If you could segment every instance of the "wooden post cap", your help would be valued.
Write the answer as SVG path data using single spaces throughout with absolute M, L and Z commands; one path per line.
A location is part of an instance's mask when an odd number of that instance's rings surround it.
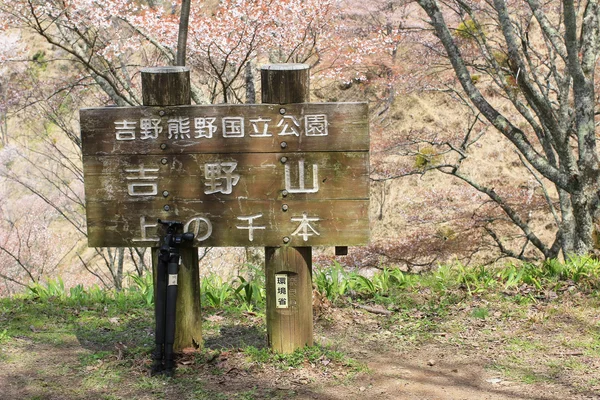
M 261 70 L 283 71 L 302 70 L 307 70 L 311 68 L 308 64 L 298 63 L 276 63 L 274 64 L 268 64 L 261 66 Z
M 145 68 L 141 70 L 141 74 L 143 99 L 143 104 L 147 106 L 168 106 L 187 105 L 191 104 L 190 89 L 190 69 L 182 66 L 166 66 L 162 67 Z
M 310 66 L 306 64 L 301 64 L 294 63 L 290 64 L 268 64 L 261 67 L 261 80 L 262 84 L 261 89 L 262 102 L 272 104 L 284 104 L 309 102 L 310 80 Z

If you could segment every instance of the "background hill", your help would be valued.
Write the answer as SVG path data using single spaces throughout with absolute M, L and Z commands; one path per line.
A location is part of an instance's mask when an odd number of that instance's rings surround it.
M 447 262 L 490 263 L 507 255 L 525 260 L 544 259 L 531 240 L 490 197 L 446 172 L 458 163 L 470 179 L 502 196 L 504 201 L 539 239 L 550 242 L 555 238 L 558 226 L 550 211 L 558 196 L 510 147 L 510 143 L 461 97 L 455 76 L 423 22 L 425 16 L 416 4 L 393 1 L 359 2 L 355 0 L 299 2 L 289 0 L 276 7 L 262 7 L 260 2 L 209 1 L 193 9 L 189 45 L 189 64 L 194 72 L 193 98 L 195 102 L 250 101 L 260 90 L 256 69 L 266 62 L 306 62 L 312 65 L 312 101 L 369 101 L 371 125 L 371 246 L 351 249 L 349 256 L 338 261 L 350 268 L 380 268 L 394 265 L 405 270 L 422 270 Z M 143 274 L 149 266 L 149 253 L 142 249 L 87 249 L 77 111 L 81 107 L 114 104 L 139 104 L 139 71 L 141 67 L 171 63 L 177 28 L 177 8 L 158 1 L 124 4 L 109 2 L 105 8 L 90 10 L 85 2 L 29 9 L 25 7 L 2 8 L 8 19 L 2 36 L 7 45 L 3 53 L 3 145 L 0 157 L 2 212 L 1 251 L 5 295 L 45 276 L 62 275 L 69 286 L 81 281 L 119 287 L 125 272 Z M 229 274 L 245 263 L 261 264 L 261 249 L 212 249 L 203 256 L 201 270 Z M 504 113 L 526 127 L 505 89 L 490 74 L 472 73 L 473 83 Z M 448 14 L 458 42 L 468 54 L 476 48 L 463 19 Z M 34 19 L 35 13 L 56 12 L 58 20 Z M 330 264 L 332 249 L 322 249 L 318 259 Z M 247 92 L 247 82 L 255 83 L 256 92 Z

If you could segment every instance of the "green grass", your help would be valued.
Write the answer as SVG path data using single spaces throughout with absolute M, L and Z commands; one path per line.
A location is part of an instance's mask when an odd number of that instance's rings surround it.
M 513 362 L 509 364 L 505 363 L 501 364 L 493 364 L 487 367 L 488 369 L 499 372 L 507 379 L 519 381 L 526 384 L 534 384 L 540 382 L 552 382 L 552 375 L 538 372 L 513 360 Z
M 482 319 L 486 319 L 489 315 L 489 309 L 486 307 L 477 307 L 472 310 L 471 315 L 475 318 Z
M 152 286 L 150 277 L 130 278 L 128 287 L 119 292 L 79 286 L 67 290 L 60 279 L 34 285 L 23 295 L 0 300 L 0 348 L 23 349 L 30 343 L 59 348 L 79 348 L 73 358 L 57 365 L 52 373 L 76 375 L 82 386 L 71 389 L 77 393 L 95 392 L 101 398 L 123 398 L 112 392 L 115 387 L 141 393 L 151 393 L 154 398 L 169 398 L 166 387 L 199 399 L 244 399 L 285 398 L 293 395 L 287 391 L 267 392 L 264 387 L 247 387 L 222 394 L 206 382 L 227 380 L 232 367 L 248 375 L 264 370 L 285 372 L 297 369 L 342 369 L 349 382 L 356 374 L 369 371 L 366 366 L 349 357 L 344 351 L 345 341 L 332 337 L 335 346 L 316 346 L 300 349 L 291 354 L 277 354 L 261 346 L 265 337 L 265 295 L 263 270 L 249 265 L 239 276 L 229 280 L 223 280 L 214 275 L 202 278 L 203 315 L 207 318 L 203 325 L 207 349 L 195 354 L 180 368 L 175 378 L 149 378 L 147 374 L 153 342 Z M 577 304 L 585 299 L 586 305 L 592 308 L 600 306 L 600 263 L 582 256 L 563 263 L 551 261 L 539 265 L 529 264 L 492 267 L 442 266 L 429 273 L 411 274 L 388 267 L 368 277 L 338 264 L 315 269 L 314 280 L 317 289 L 344 312 L 374 320 L 377 328 L 363 333 L 365 339 L 375 338 L 388 345 L 398 342 L 406 348 L 433 339 L 460 346 L 472 344 L 470 337 L 475 331 L 501 345 L 504 352 L 489 368 L 507 377 L 528 384 L 542 382 L 575 371 L 582 371 L 590 365 L 586 358 L 600 358 L 600 325 L 588 322 L 593 311 L 587 309 L 574 312 L 572 306 L 561 304 L 562 295 Z M 563 359 L 550 357 L 542 365 L 532 366 L 531 360 L 554 347 L 557 353 L 574 351 L 583 353 L 580 358 Z M 523 329 L 543 328 L 552 319 L 562 335 L 549 333 L 546 339 L 522 337 Z M 388 316 L 374 316 L 353 307 L 357 304 L 379 305 L 393 312 Z M 0 361 L 14 365 L 20 358 L 1 350 Z M 40 393 L 52 392 L 56 383 L 50 380 Z M 522 325 L 519 331 L 510 329 L 516 320 Z M 323 317 L 335 323 L 331 313 Z M 557 293 L 554 297 L 546 297 L 549 292 Z M 117 344 L 125 349 L 116 352 Z M 586 387 L 596 385 L 592 379 Z M 217 312 L 218 318 L 208 318 Z M 479 345 L 486 345 L 479 337 Z
M 8 333 L 8 329 L 3 329 L 5 330 L 0 331 L 0 344 L 1 344 L 10 340 L 11 338 L 9 334 Z
M 90 366 L 97 365 L 98 362 L 106 358 L 113 353 L 109 351 L 98 351 L 88 354 L 84 354 L 79 357 L 80 363 L 83 366 Z
M 516 337 L 509 340 L 508 347 L 507 347 L 510 351 L 517 352 L 529 352 L 533 354 L 547 350 L 547 346 L 543 343 L 539 342 L 538 341 L 520 337 Z
M 307 347 L 299 349 L 290 354 L 283 354 L 275 353 L 266 348 L 259 349 L 253 346 L 245 347 L 244 352 L 250 361 L 259 364 L 272 364 L 281 369 L 287 369 L 298 368 L 305 364 L 315 364 L 321 362 L 326 364 L 333 362 L 350 368 L 352 372 L 359 372 L 367 370 L 366 366 L 348 357 L 343 353 L 318 344 L 311 347 Z

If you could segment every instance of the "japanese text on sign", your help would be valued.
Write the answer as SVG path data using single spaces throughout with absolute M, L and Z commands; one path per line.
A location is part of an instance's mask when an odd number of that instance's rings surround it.
M 234 171 L 239 164 L 235 161 L 224 162 L 218 161 L 204 164 L 204 193 L 208 195 L 218 193 L 228 195 L 232 194 L 233 187 L 237 185 L 242 177 Z M 142 163 L 138 168 L 125 168 L 124 172 L 128 183 L 127 190 L 129 196 L 158 196 L 158 175 L 148 175 L 158 173 L 158 168 L 145 168 Z M 298 183 L 294 186 L 291 181 L 290 168 L 287 164 L 281 168 L 285 169 L 283 186 L 290 193 L 315 193 L 319 192 L 318 175 L 318 168 L 316 164 L 312 165 L 313 182 L 311 187 L 305 187 L 305 161 L 301 158 L 298 162 Z M 316 223 L 321 219 L 317 216 L 312 216 L 305 213 L 300 216 L 293 216 L 288 219 L 296 224 L 295 230 L 284 233 L 291 236 L 297 236 L 306 242 L 313 236 L 319 236 Z M 260 224 L 263 213 L 254 215 L 236 215 L 237 220 L 242 221 L 234 227 L 239 230 L 246 230 L 248 234 L 248 242 L 253 242 L 256 235 L 268 227 Z M 194 222 L 196 240 L 200 242 L 210 238 L 213 229 L 211 221 L 204 217 L 195 217 L 186 224 L 187 228 Z M 148 235 L 148 229 L 155 231 L 157 223 L 147 222 L 154 220 L 148 216 L 140 216 L 140 236 L 133 239 L 133 242 L 158 241 L 158 237 Z M 204 232 L 200 232 L 200 226 L 204 226 Z
M 223 117 L 207 116 L 193 118 L 180 116 L 168 119 L 166 130 L 162 126 L 163 121 L 159 117 L 143 118 L 136 120 L 125 119 L 114 121 L 114 132 L 116 141 L 149 140 L 157 139 L 165 131 L 167 140 L 210 139 L 219 135 L 225 138 L 236 138 L 249 137 L 260 138 L 278 136 L 302 136 L 311 137 L 328 136 L 328 120 L 325 114 L 304 115 L 303 118 L 287 115 L 281 116 L 277 121 L 270 118 L 256 117 L 250 118 L 227 116 Z
M 185 231 L 196 233 L 192 246 L 355 245 L 368 242 L 368 106 L 364 103 L 302 103 L 285 105 L 234 105 L 90 108 L 81 110 L 80 115 L 88 226 L 88 242 L 93 246 L 146 246 L 159 244 L 160 228 L 156 219 L 173 219 L 183 222 Z
M 276 303 L 276 308 L 289 308 L 288 301 L 288 278 L 287 274 L 275 274 L 275 283 L 276 297 L 275 295 Z

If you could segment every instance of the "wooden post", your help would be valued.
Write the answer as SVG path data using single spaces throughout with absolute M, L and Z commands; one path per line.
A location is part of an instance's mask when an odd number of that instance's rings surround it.
M 176 309 L 176 332 L 174 350 L 179 352 L 183 349 L 192 347 L 197 348 L 202 345 L 202 324 L 200 302 L 200 286 L 198 248 L 182 248 L 180 252 L 181 260 L 178 277 L 178 293 Z M 180 67 L 167 67 L 149 68 L 141 70 L 143 101 L 144 106 L 168 106 L 187 105 L 191 104 L 190 93 L 190 68 Z M 158 248 L 152 248 L 152 255 L 153 273 L 156 281 L 156 271 L 158 260 Z
M 283 247 L 265 247 L 266 302 L 266 310 L 268 343 L 272 350 L 284 353 L 290 353 L 299 348 L 313 345 L 312 279 L 312 247 L 293 247 L 281 245 Z M 309 102 L 309 83 L 310 75 L 309 66 L 305 64 L 270 64 L 262 67 L 261 74 L 261 85 L 262 103 L 282 104 Z M 276 302 L 276 294 L 277 288 L 276 275 L 285 279 L 287 288 L 287 308 L 278 308 Z

